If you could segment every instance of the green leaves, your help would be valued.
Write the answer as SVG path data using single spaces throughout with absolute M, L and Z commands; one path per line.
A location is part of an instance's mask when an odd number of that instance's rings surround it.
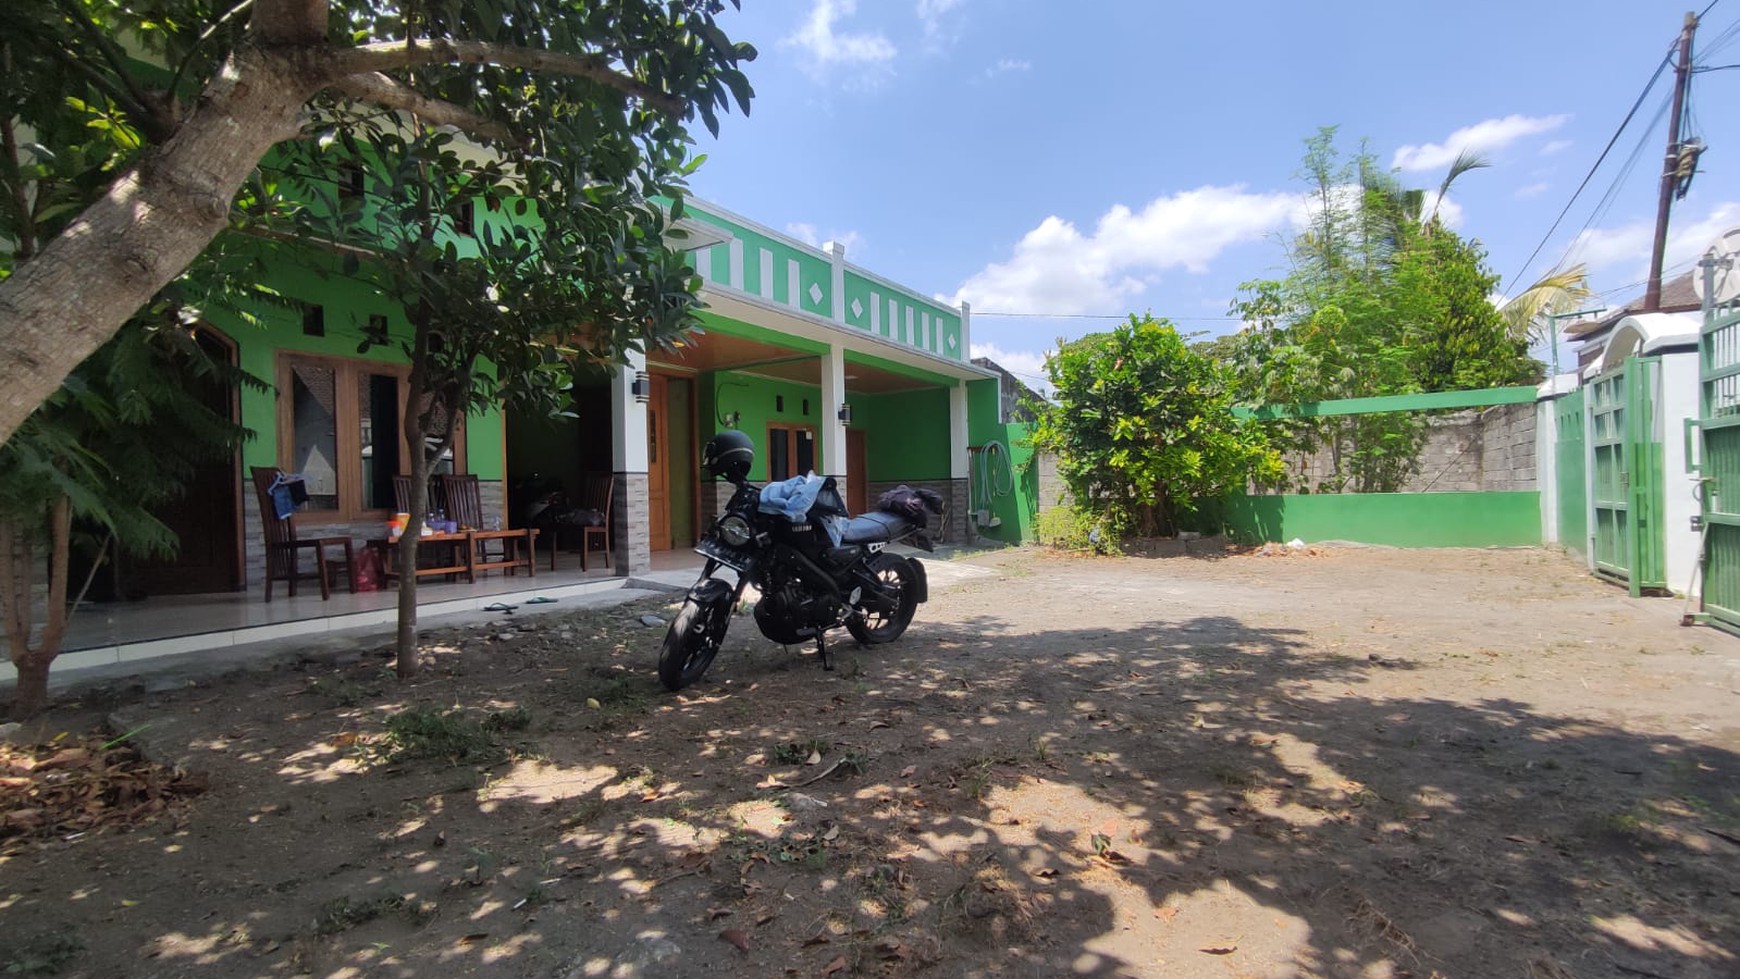
M 1146 536 L 1175 531 L 1178 508 L 1243 487 L 1253 478 L 1269 478 L 1280 462 L 1259 431 L 1232 416 L 1231 380 L 1216 362 L 1190 349 L 1171 323 L 1134 317 L 1108 334 L 1094 334 L 1060 346 L 1045 365 L 1056 392 L 1056 402 L 1041 409 L 1032 436 L 1035 447 L 1058 455 L 1060 472 L 1079 508 L 1103 525 L 1126 527 Z

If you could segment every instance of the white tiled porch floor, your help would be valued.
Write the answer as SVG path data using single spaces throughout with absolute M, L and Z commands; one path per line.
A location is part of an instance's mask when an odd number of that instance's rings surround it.
M 55 671 L 65 671 L 355 628 L 388 625 L 396 621 L 397 591 L 391 590 L 355 594 L 335 589 L 330 600 L 321 601 L 317 583 L 302 582 L 294 599 L 288 597 L 281 582 L 275 585 L 273 601 L 265 602 L 262 590 L 153 598 L 138 602 L 82 606 L 73 617 Z M 418 585 L 420 623 L 445 614 L 480 611 L 493 603 L 519 604 L 536 595 L 556 599 L 617 590 L 632 582 L 650 582 L 674 589 L 689 586 L 703 559 L 687 549 L 653 553 L 650 573 L 623 578 L 596 564 L 586 573 L 572 567 L 531 576 L 481 575 L 475 584 L 427 579 Z M 0 682 L 16 678 L 10 662 L 0 662 Z

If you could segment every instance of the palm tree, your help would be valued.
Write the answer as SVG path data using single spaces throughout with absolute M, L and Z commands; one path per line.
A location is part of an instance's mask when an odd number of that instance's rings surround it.
M 1550 271 L 1521 292 L 1507 300 L 1500 309 L 1514 337 L 1527 340 L 1531 345 L 1548 339 L 1548 316 L 1578 309 L 1592 294 L 1587 282 L 1586 266 L 1580 263 L 1569 268 Z

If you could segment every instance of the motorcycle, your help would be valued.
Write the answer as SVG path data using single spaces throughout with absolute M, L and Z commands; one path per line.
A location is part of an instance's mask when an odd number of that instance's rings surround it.
M 746 479 L 754 457 L 753 443 L 742 432 L 726 429 L 709 440 L 701 455 L 704 472 L 733 483 L 734 494 L 694 549 L 707 559 L 700 575 L 669 628 L 659 654 L 659 677 L 665 688 L 674 692 L 700 680 L 711 666 L 747 587 L 759 592 L 752 614 L 761 633 L 774 642 L 791 645 L 814 639 L 824 670 L 834 669 L 826 634 L 842 625 L 862 645 L 890 643 L 902 635 L 929 594 L 923 562 L 885 550 L 890 543 L 908 542 L 927 552 L 934 549 L 925 532 L 929 514 L 941 514 L 941 499 L 933 491 L 902 488 L 884 494 L 875 512 L 850 519 L 831 480 L 794 481 L 802 490 L 782 483 L 764 490 Z M 733 581 L 721 575 L 722 568 L 736 573 Z M 804 489 L 815 494 L 807 510 Z

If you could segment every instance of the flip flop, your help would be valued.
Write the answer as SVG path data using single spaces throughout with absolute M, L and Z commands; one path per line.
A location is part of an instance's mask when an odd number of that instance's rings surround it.
M 557 599 L 542 596 L 538 596 L 525 600 L 523 604 L 530 605 L 552 604 L 557 602 Z
M 518 607 L 515 605 L 511 605 L 499 602 L 483 607 L 482 611 L 501 612 L 511 614 Z

